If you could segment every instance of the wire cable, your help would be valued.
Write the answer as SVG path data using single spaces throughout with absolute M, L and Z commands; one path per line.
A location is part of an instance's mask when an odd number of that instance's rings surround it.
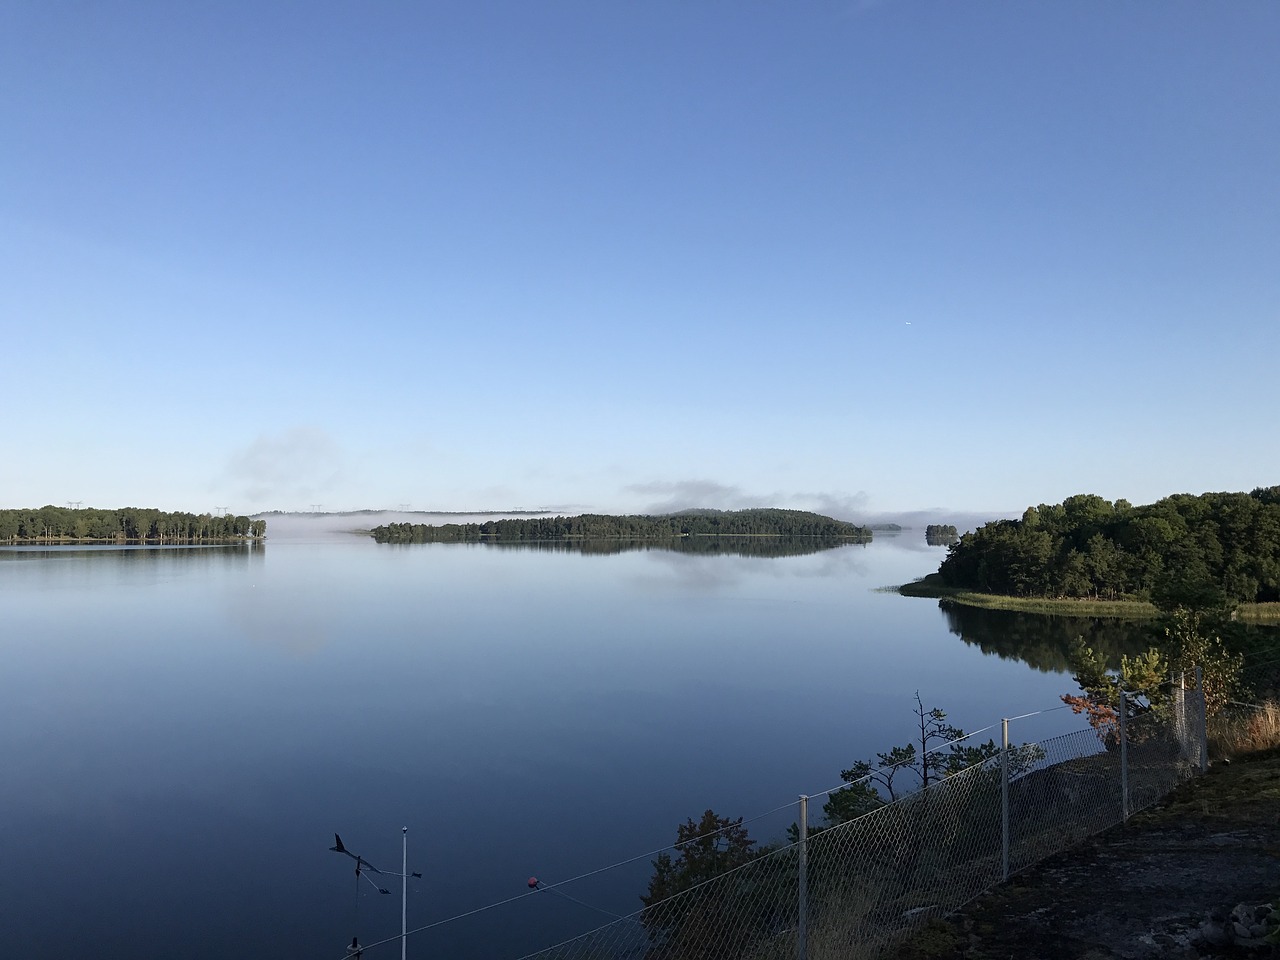
M 894 764 L 881 765 L 864 776 L 851 781 L 843 781 L 836 786 L 821 792 L 807 795 L 808 799 L 824 796 L 844 788 L 864 783 L 883 772 L 914 764 L 918 758 L 913 757 Z M 969 738 L 988 731 L 994 729 L 995 723 L 979 729 L 927 751 L 927 755 L 933 755 L 951 746 Z
M 1247 670 L 1255 670 L 1263 668 L 1275 666 L 1280 663 L 1280 657 L 1274 657 L 1271 659 L 1262 661 L 1261 663 L 1251 663 L 1246 655 L 1244 665 Z
M 1028 718 L 1061 710 L 1068 709 L 1070 705 L 1064 704 L 1058 707 L 1048 708 L 1017 716 L 1005 718 L 1002 718 L 1009 722 Z
M 749 818 L 740 818 L 712 831 L 603 866 L 551 884 L 539 883 L 538 887 L 521 894 L 485 905 L 408 930 L 404 936 L 413 935 L 519 901 L 542 891 L 553 892 L 583 906 L 617 919 L 626 920 L 634 918 L 614 914 L 572 897 L 556 889 L 630 864 L 716 836 L 732 828 L 752 823 L 796 805 L 799 800 L 792 800 Z M 815 799 L 852 786 L 865 783 L 881 773 L 914 763 L 918 757 L 892 764 L 882 765 L 864 776 L 851 781 L 843 781 L 837 785 L 821 792 L 805 795 L 807 799 Z M 930 749 L 927 753 L 932 755 L 971 738 L 994 729 L 998 724 L 990 724 Z M 1037 711 L 1005 719 L 1016 720 L 1067 709 L 1067 705 Z M 364 945 L 360 949 L 366 950 L 400 940 L 400 934 Z M 377 889 L 377 885 L 366 878 Z
M 1225 703 L 1258 710 L 1268 710 L 1277 709 L 1276 704 L 1256 704 L 1233 700 L 1226 700 Z
M 632 919 L 604 909 L 571 896 L 558 890 L 552 885 L 543 886 L 540 880 L 534 886 L 534 890 L 546 890 L 574 903 L 610 917 L 615 920 L 627 920 Z
M 525 893 L 498 901 L 417 927 L 406 932 L 406 936 L 419 933 L 527 898 L 541 891 L 549 891 L 580 905 L 618 920 L 632 920 L 637 914 L 627 917 L 611 913 L 566 894 L 557 888 L 627 865 L 716 836 L 731 828 L 760 820 L 795 805 L 799 801 L 789 801 L 770 810 L 749 818 L 739 818 L 721 828 L 641 854 L 621 860 L 552 884 L 541 884 Z M 892 764 L 883 764 L 862 777 L 840 783 L 826 790 L 805 795 L 807 799 L 815 799 L 855 785 L 864 784 L 881 774 L 917 762 L 918 757 Z M 996 724 L 990 724 L 927 751 L 927 755 L 932 755 L 995 728 Z M 1168 679 L 1144 688 L 1126 691 L 1130 695 L 1148 696 L 1166 686 L 1171 687 L 1179 681 Z M 1002 719 L 1013 721 L 1069 709 L 1070 705 L 1065 704 Z M 1260 662 L 1252 662 L 1245 656 L 1246 665 L 1251 671 L 1280 664 L 1280 655 Z M 397 935 L 362 946 L 362 951 L 400 940 Z M 1230 700 L 1231 704 L 1254 709 L 1267 709 L 1266 705 Z M 365 877 L 378 890 L 371 878 Z
M 524 893 L 418 927 L 406 932 L 406 936 L 421 932 L 527 898 L 543 890 L 558 892 L 556 888 L 609 871 L 617 867 L 627 865 L 719 834 L 733 827 L 747 824 L 779 812 L 799 802 L 791 801 L 748 819 L 741 818 L 713 831 L 604 866 L 552 884 L 543 884 Z M 398 935 L 363 946 L 364 950 L 401 939 Z

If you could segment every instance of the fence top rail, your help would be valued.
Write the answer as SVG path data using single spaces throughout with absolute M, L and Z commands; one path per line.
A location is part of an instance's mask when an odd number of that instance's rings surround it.
M 1226 700 L 1225 703 L 1232 705 L 1244 707 L 1257 710 L 1273 710 L 1277 709 L 1276 705 L 1267 703 L 1257 704 L 1233 700 Z
M 1054 712 L 1068 708 L 1067 703 L 1060 706 L 1036 711 L 1012 717 L 1003 718 L 1003 722 L 1010 722 L 1018 720 L 1025 719 L 1035 716 Z

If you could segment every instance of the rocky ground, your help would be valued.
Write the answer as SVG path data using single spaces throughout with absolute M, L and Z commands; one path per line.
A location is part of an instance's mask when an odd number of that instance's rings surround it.
M 931 923 L 912 940 L 890 954 L 889 960 L 1124 960 L 1280 957 L 1280 749 L 1215 764 L 1207 775 L 1189 781 L 1154 808 L 1066 853 L 1053 857 L 979 899 L 946 920 Z

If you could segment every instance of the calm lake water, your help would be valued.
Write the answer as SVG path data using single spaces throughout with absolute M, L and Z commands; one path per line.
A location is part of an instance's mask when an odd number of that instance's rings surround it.
M 772 558 L 648 550 L 604 555 L 467 545 L 379 546 L 367 538 L 294 532 L 254 548 L 0 549 L 0 829 L 5 855 L 0 894 L 11 953 L 26 957 L 342 957 L 354 933 L 365 944 L 400 933 L 400 881 L 381 881 L 394 895 L 358 885 L 349 860 L 328 851 L 334 834 L 381 868 L 399 870 L 402 825 L 409 829 L 411 929 L 511 897 L 515 902 L 411 936 L 409 956 L 517 957 L 637 909 L 650 869 L 646 853 L 673 841 L 676 824 L 709 808 L 730 817 L 775 812 L 748 825 L 758 840 L 779 839 L 795 817 L 794 798 L 836 786 L 841 768 L 910 737 L 914 691 L 967 731 L 1058 704 L 1073 685 L 1062 673 L 1058 639 L 1081 629 L 1066 623 L 1027 643 L 1035 667 L 1010 656 L 1015 619 L 943 611 L 937 603 L 875 590 L 933 572 L 944 553 L 924 547 L 922 530 L 810 554 Z M 563 889 L 589 907 L 546 893 L 527 895 L 530 874 L 552 883 L 638 856 L 636 860 Z M 1016 725 L 1016 740 L 1036 739 L 1082 725 L 1060 710 Z M 398 943 L 367 951 L 370 958 L 398 956 Z

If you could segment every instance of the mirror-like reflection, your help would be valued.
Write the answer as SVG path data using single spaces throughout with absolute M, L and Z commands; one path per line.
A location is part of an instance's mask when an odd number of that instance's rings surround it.
M 378 545 L 366 537 L 305 533 L 259 546 L 148 549 L 70 548 L 0 550 L 4 669 L 0 677 L 0 810 L 10 862 L 22 864 L 22 882 L 4 881 L 5 914 L 23 918 L 23 955 L 221 958 L 246 951 L 269 956 L 341 956 L 354 915 L 350 872 L 328 850 L 336 831 L 376 861 L 397 860 L 400 826 L 411 827 L 411 857 L 429 866 L 410 889 L 410 925 L 428 923 L 519 894 L 529 874 L 564 879 L 669 843 L 676 824 L 707 809 L 747 817 L 836 785 L 840 770 L 909 737 L 915 690 L 966 730 L 1059 703 L 1062 644 L 1079 628 L 1059 626 L 1052 641 L 1035 637 L 1031 623 L 954 610 L 876 589 L 931 573 L 937 558 L 912 536 L 863 545 L 772 538 L 683 538 L 680 543 Z M 438 929 L 411 947 L 416 956 L 517 957 L 595 925 L 591 911 L 543 898 Z M 583 899 L 617 914 L 637 910 L 650 867 L 644 860 L 594 877 Z M 398 930 L 398 901 L 374 894 L 359 901 L 362 943 Z M 782 837 L 794 814 L 789 807 L 751 827 L 761 842 Z M 1024 727 L 1019 740 L 1057 732 Z
M 1082 638 L 1088 646 L 1105 655 L 1109 664 L 1117 668 L 1122 656 L 1133 656 L 1147 649 L 1157 638 L 1154 625 L 1148 622 L 1021 613 L 1016 611 L 983 609 L 944 599 L 937 602 L 946 619 L 948 629 L 966 643 L 977 647 L 987 654 L 1020 661 L 1042 672 L 1070 673 L 1069 650 L 1075 638 Z
M 716 537 L 685 537 L 666 540 L 639 539 L 530 541 L 486 541 L 483 546 L 493 549 L 593 555 L 611 555 L 639 551 L 665 551 L 683 554 L 707 556 L 739 556 L 765 558 L 800 556 L 851 546 L 847 539 L 811 537 L 767 537 L 745 536 L 739 537 L 720 536 Z

